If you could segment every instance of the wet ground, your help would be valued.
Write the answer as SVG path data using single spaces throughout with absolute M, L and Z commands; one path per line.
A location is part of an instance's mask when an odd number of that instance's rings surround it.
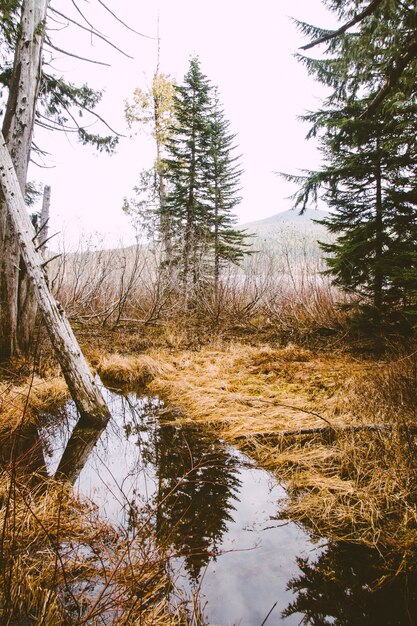
M 169 547 L 172 554 L 170 567 L 179 587 L 189 593 L 197 590 L 208 623 L 223 626 L 258 626 L 280 624 L 400 625 L 417 623 L 416 579 L 398 578 L 375 592 L 372 587 L 378 576 L 380 555 L 360 547 L 332 542 L 316 542 L 302 529 L 291 523 L 277 520 L 284 490 L 269 473 L 254 466 L 249 458 L 223 442 L 214 440 L 199 429 L 171 425 L 159 399 L 134 394 L 122 395 L 107 391 L 113 419 L 105 427 L 98 429 L 77 420 L 75 408 L 70 402 L 60 419 L 50 416 L 40 432 L 47 471 L 72 481 L 76 490 L 95 501 L 105 518 L 122 527 L 127 534 L 136 533 L 144 516 L 151 519 L 158 541 Z

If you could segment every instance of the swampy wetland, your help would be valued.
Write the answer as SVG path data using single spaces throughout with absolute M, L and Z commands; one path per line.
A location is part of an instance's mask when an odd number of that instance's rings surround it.
M 13 433 L 3 434 L 2 459 L 2 575 L 10 590 L 4 597 L 3 622 L 10 623 L 24 615 L 28 623 L 123 624 L 204 624 L 254 626 L 265 624 L 413 624 L 417 618 L 416 580 L 412 539 L 410 465 L 407 476 L 394 446 L 404 445 L 404 430 L 382 429 L 369 429 L 370 414 L 354 419 L 354 410 L 392 384 L 393 368 L 405 380 L 407 360 L 374 367 L 345 355 L 294 346 L 251 346 L 238 343 L 190 350 L 154 350 L 133 354 L 91 352 L 90 358 L 112 415 L 108 422 L 98 426 L 80 417 L 59 378 L 32 378 L 31 385 L 2 390 L 15 409 Z M 31 599 L 24 610 L 14 595 L 19 591 Z

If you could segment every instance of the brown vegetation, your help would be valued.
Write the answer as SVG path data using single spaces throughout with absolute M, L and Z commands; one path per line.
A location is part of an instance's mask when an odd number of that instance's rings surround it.
M 2 506 L 0 513 L 1 540 L 0 599 L 0 621 L 5 625 L 28 623 L 52 625 L 99 623 L 116 624 L 130 624 L 139 623 L 150 626 L 184 624 L 185 615 L 169 606 L 167 592 L 171 585 L 163 567 L 167 557 L 156 547 L 151 530 L 144 523 L 133 539 L 126 537 L 119 531 L 104 521 L 90 504 L 77 500 L 67 485 L 44 479 L 29 491 L 26 477 L 8 472 L 2 475 L 0 483 Z
M 160 362 L 170 363 L 149 384 L 150 391 L 161 395 L 168 400 L 177 420 L 187 423 L 193 421 L 213 430 L 218 436 L 244 448 L 263 466 L 271 470 L 288 489 L 288 500 L 283 514 L 301 522 L 318 535 L 357 542 L 376 547 L 394 559 L 398 567 L 411 564 L 417 539 L 416 456 L 414 440 L 416 424 L 416 356 L 404 356 L 384 361 L 356 359 L 343 352 L 317 352 L 292 345 L 279 348 L 230 344 L 221 348 L 205 347 L 198 351 L 164 352 L 159 357 Z
M 304 269 L 295 276 L 274 270 L 277 261 L 264 258 L 262 272 L 249 263 L 244 275 L 230 274 L 220 290 L 221 307 L 216 311 L 208 293 L 191 312 L 183 310 L 174 286 L 159 283 L 148 255 L 131 250 L 127 258 L 121 251 L 110 263 L 104 253 L 86 263 L 84 256 L 70 257 L 71 277 L 58 267 L 57 286 L 91 365 L 107 385 L 125 389 L 144 388 L 163 397 L 169 406 L 162 419 L 199 424 L 249 453 L 262 466 L 272 471 L 287 488 L 288 497 L 276 512 L 300 522 L 318 535 L 377 547 L 394 571 L 416 566 L 417 522 L 415 429 L 416 425 L 416 358 L 409 350 L 402 355 L 387 351 L 383 357 L 354 356 L 352 337 L 346 337 L 345 313 L 335 305 L 337 295 L 326 281 Z M 130 623 L 140 614 L 141 624 L 177 623 L 188 618 L 167 607 L 166 591 L 170 584 L 160 566 L 166 556 L 157 549 L 149 527 L 129 545 L 116 529 L 101 520 L 91 504 L 79 501 L 70 490 L 39 472 L 30 478 L 24 473 L 37 456 L 26 449 L 23 463 L 4 453 L 0 487 L 2 494 L 2 562 L 0 574 L 5 591 L 1 601 L 7 624 L 26 611 L 19 597 L 24 598 L 31 615 L 45 624 L 82 623 L 105 614 L 117 624 Z M 30 362 L 12 363 L 0 378 L 0 432 L 3 442 L 12 441 L 38 422 L 39 415 L 66 400 L 68 393 L 44 342 L 38 348 L 35 376 Z M 93 580 L 105 592 L 85 597 L 83 590 Z M 83 270 L 96 261 L 102 269 L 93 273 Z M 145 603 L 136 600 L 138 585 Z

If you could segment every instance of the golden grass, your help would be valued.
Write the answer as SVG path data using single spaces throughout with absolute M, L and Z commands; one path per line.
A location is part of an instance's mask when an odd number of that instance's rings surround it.
M 164 397 L 171 406 L 177 408 L 172 418 L 186 423 L 192 421 L 212 430 L 224 439 L 245 449 L 263 466 L 276 473 L 278 479 L 287 485 L 288 500 L 283 514 L 301 522 L 320 535 L 378 546 L 397 555 L 406 554 L 417 544 L 417 466 L 414 442 L 403 428 L 408 424 L 416 426 L 415 367 L 407 357 L 393 362 L 361 361 L 340 353 L 317 353 L 292 345 L 282 348 L 231 344 L 221 348 L 204 347 L 197 352 L 184 351 L 173 354 L 162 352 L 160 358 L 167 367 L 149 383 L 149 390 Z M 344 426 L 380 425 L 388 425 L 389 431 L 344 430 Z M 301 436 L 288 432 L 325 427 L 324 431 Z
M 17 382 L 0 382 L 0 432 L 5 466 L 0 469 L 0 609 L 0 623 L 5 626 L 14 626 L 21 623 L 41 623 L 47 626 L 63 626 L 106 623 L 110 625 L 185 626 L 190 623 L 182 600 L 177 606 L 168 598 L 172 585 L 166 565 L 168 555 L 157 543 L 150 518 L 145 518 L 137 528 L 134 538 L 127 538 L 123 531 L 104 521 L 92 503 L 79 500 L 70 486 L 48 478 L 42 466 L 27 475 L 29 465 L 42 462 L 41 454 L 37 454 L 34 446 L 41 444 L 39 440 L 20 458 L 10 459 L 15 431 L 19 433 L 17 441 L 27 441 L 30 448 L 34 429 L 41 413 L 50 412 L 68 399 L 68 392 L 64 379 L 56 377 L 46 380 L 33 376 Z M 139 379 L 138 369 L 144 381 L 162 371 L 160 364 L 149 355 L 134 360 L 134 375 L 128 380 L 137 383 Z M 126 361 L 116 359 L 115 371 L 127 371 Z
M 0 511 L 1 544 L 0 565 L 0 622 L 6 626 L 29 621 L 53 626 L 88 623 L 127 624 L 142 624 L 146 626 L 186 624 L 184 613 L 169 606 L 167 593 L 170 583 L 163 566 L 166 556 L 157 546 L 148 527 L 139 528 L 135 539 L 129 539 L 101 519 L 94 507 L 75 498 L 69 486 L 45 480 L 37 489 L 28 491 L 25 477 L 20 476 L 12 480 L 5 472 L 0 478 L 0 496 L 5 504 Z
M 113 384 L 124 387 L 142 386 L 154 379 L 155 377 L 162 376 L 166 370 L 172 369 L 172 366 L 151 353 L 138 356 L 128 356 L 115 353 L 99 358 L 96 363 L 96 369 L 102 379 L 107 383 Z
M 68 399 L 69 395 L 67 386 L 63 378 L 58 376 L 47 380 L 36 377 L 28 377 L 23 383 L 16 385 L 9 383 L 0 383 L 0 433 L 12 432 L 24 423 L 35 422 L 39 413 L 50 411 L 60 405 Z
M 384 362 L 359 360 L 338 352 L 318 352 L 291 344 L 285 347 L 253 346 L 234 343 L 223 345 L 219 343 L 197 350 L 154 350 L 141 355 L 95 354 L 93 362 L 103 380 L 127 389 L 146 384 L 149 392 L 161 395 L 174 410 L 164 419 L 199 424 L 248 452 L 264 467 L 273 472 L 287 486 L 288 498 L 281 514 L 300 522 L 319 535 L 378 547 L 397 569 L 416 564 L 417 528 L 417 463 L 414 439 L 407 430 L 408 426 L 416 427 L 417 405 L 416 393 L 417 370 L 415 357 L 401 357 Z M 0 411 L 13 426 L 19 422 L 28 388 L 25 384 L 14 389 L 4 382 L 0 389 Z M 29 416 L 36 420 L 36 412 L 45 408 L 52 396 L 58 403 L 66 394 L 61 382 L 33 380 Z M 391 430 L 345 430 L 345 426 L 379 425 L 386 424 Z M 133 580 L 137 574 L 120 566 L 121 580 Z M 325 430 L 299 436 L 295 431 L 321 428 Z M 160 602 L 153 597 L 148 606 L 158 607 Z M 57 611 L 61 608 L 51 602 L 49 611 Z M 150 623 L 160 623 L 155 615 Z
M 330 401 L 335 392 L 335 380 L 346 376 L 347 365 L 341 357 L 317 356 L 302 348 L 290 347 L 281 349 L 259 348 L 237 344 L 233 344 L 221 350 L 204 348 L 198 352 L 185 351 L 173 357 L 165 353 L 163 359 L 171 358 L 172 367 L 151 382 L 149 388 L 152 392 L 159 393 L 171 403 L 180 406 L 188 418 L 206 425 L 214 426 L 222 431 L 222 435 L 232 440 L 240 436 L 290 430 L 325 425 L 325 421 L 315 414 L 319 408 L 324 419 L 330 411 L 323 404 L 324 399 Z

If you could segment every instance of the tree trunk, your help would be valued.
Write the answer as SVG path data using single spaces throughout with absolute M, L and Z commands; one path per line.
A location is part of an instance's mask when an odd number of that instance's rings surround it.
M 378 161 L 376 169 L 376 193 L 375 216 L 375 259 L 373 303 L 378 317 L 377 322 L 378 323 L 381 317 L 383 304 L 383 284 L 384 280 L 383 263 L 383 238 L 384 234 L 383 215 L 382 184 L 382 177 L 381 164 L 378 157 Z
M 77 423 L 65 448 L 54 477 L 57 480 L 65 480 L 74 484 L 98 441 L 106 426 L 106 422 L 93 428 L 89 420 L 81 418 Z
M 24 191 L 32 139 L 36 101 L 39 89 L 44 25 L 49 0 L 25 0 L 22 7 L 20 33 L 15 53 L 14 64 L 9 90 L 9 95 L 3 125 L 3 131 L 21 190 Z M 19 312 L 19 274 L 22 276 L 18 242 L 10 220 L 5 202 L 1 199 L 0 207 L 0 358 L 8 358 L 21 349 L 25 350 L 27 345 L 19 346 L 19 330 L 18 326 Z M 23 336 L 29 331 L 27 327 L 22 336 L 23 344 L 27 344 L 27 339 Z M 22 293 L 23 302 L 26 298 L 26 294 Z M 29 324 L 27 319 L 20 323 Z
M 26 354 L 30 352 L 33 346 L 35 334 L 35 327 L 38 308 L 36 298 L 31 284 L 31 280 L 26 271 L 25 265 L 22 257 L 20 257 L 20 265 L 18 291 L 17 325 L 18 335 L 18 346 L 19 350 Z M 45 186 L 40 224 L 39 236 L 37 237 L 36 244 L 45 260 L 43 247 L 47 238 L 50 200 L 50 186 Z
M 14 230 L 16 234 L 27 273 L 30 278 L 34 292 L 58 360 L 72 396 L 81 415 L 95 423 L 105 423 L 111 415 L 100 391 L 97 387 L 64 312 L 49 291 L 43 267 L 43 257 L 34 247 L 35 232 L 26 209 L 23 196 L 10 155 L 3 137 L 0 132 L 0 181 L 3 194 Z
M 50 214 L 51 191 L 51 187 L 45 184 L 44 190 L 42 207 L 40 219 L 40 223 L 38 237 L 38 244 L 44 255 L 46 241 L 48 240 L 48 236 L 49 226 L 48 226 Z

